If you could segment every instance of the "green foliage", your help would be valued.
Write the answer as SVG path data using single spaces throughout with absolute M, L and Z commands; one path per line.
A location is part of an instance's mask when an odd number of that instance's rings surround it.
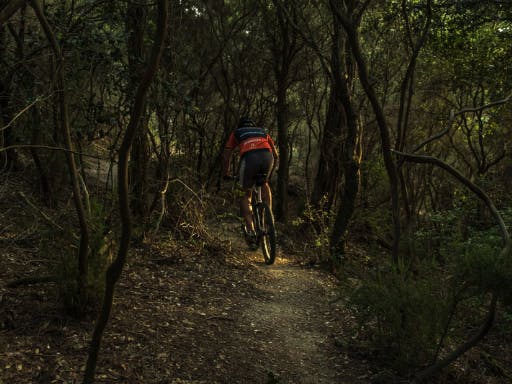
M 504 297 L 512 297 L 512 281 L 509 276 L 512 276 L 512 261 L 511 252 L 502 250 L 500 246 L 502 242 L 500 237 L 494 229 L 491 230 L 476 232 L 464 244 L 454 244 L 455 258 L 454 262 L 456 269 L 454 272 L 461 283 L 464 283 L 471 287 L 476 292 L 495 292 Z M 455 246 L 461 249 L 457 250 Z
M 414 242 L 418 251 L 416 264 L 412 262 L 414 273 L 404 265 L 396 266 L 387 261 L 371 260 L 367 266 L 349 259 L 344 271 L 346 292 L 358 326 L 358 330 L 376 350 L 382 352 L 381 360 L 401 373 L 406 374 L 432 362 L 439 352 L 452 349 L 467 338 L 467 330 L 481 323 L 482 309 L 486 307 L 489 293 L 497 293 L 503 302 L 512 303 L 512 258 L 509 251 L 502 251 L 503 242 L 496 226 L 484 226 L 477 220 L 465 224 L 467 233 L 463 238 L 460 232 L 461 220 L 468 217 L 467 207 L 431 214 L 422 229 L 415 233 Z M 405 254 L 404 259 L 409 260 L 409 255 Z
M 321 263 L 329 261 L 331 256 L 330 253 L 330 245 L 329 238 L 331 230 L 331 217 L 329 213 L 324 210 L 316 208 L 309 204 L 307 204 L 300 217 L 293 220 L 292 224 L 301 235 L 304 246 L 303 252 L 309 258 Z
M 346 273 L 358 277 L 357 283 L 349 285 L 345 286 L 350 298 L 349 302 L 361 331 L 370 331 L 370 342 L 376 349 L 382 353 L 382 359 L 394 368 L 403 371 L 417 367 L 432 359 L 436 351 L 436 347 L 448 315 L 448 310 L 446 298 L 449 294 L 448 288 L 443 284 L 439 284 L 436 265 L 425 261 L 419 268 L 421 272 L 418 278 L 412 278 L 409 273 L 389 265 L 379 270 L 367 271 L 359 265 L 355 264 L 346 269 Z

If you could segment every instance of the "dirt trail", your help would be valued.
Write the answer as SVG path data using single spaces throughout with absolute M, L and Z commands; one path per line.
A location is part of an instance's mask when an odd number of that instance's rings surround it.
M 332 383 L 353 382 L 344 379 L 341 363 L 342 359 L 335 349 L 332 336 L 336 329 L 340 313 L 329 302 L 335 298 L 336 292 L 334 282 L 329 276 L 318 271 L 294 266 L 287 260 L 280 259 L 273 267 L 261 266 L 257 268 L 263 276 L 263 281 L 258 284 L 258 288 L 264 292 L 264 296 L 258 300 L 251 300 L 242 317 L 244 326 L 253 331 L 255 347 L 262 356 L 266 369 L 284 382 L 295 383 Z
M 223 233 L 227 234 L 235 247 L 244 250 L 241 255 L 244 264 L 248 264 L 253 271 L 251 275 L 253 285 L 250 289 L 258 295 L 243 294 L 238 298 L 243 309 L 240 315 L 237 327 L 243 332 L 247 350 L 244 352 L 251 356 L 255 377 L 250 382 L 269 384 L 274 383 L 321 384 L 340 383 L 366 383 L 366 367 L 362 364 L 354 364 L 342 350 L 336 346 L 335 339 L 341 333 L 346 322 L 346 310 L 338 299 L 339 293 L 333 276 L 317 268 L 302 267 L 291 257 L 279 252 L 275 264 L 271 266 L 264 265 L 260 251 L 248 252 L 238 233 L 225 228 Z M 239 352 L 244 354 L 242 345 Z M 266 371 L 266 377 L 260 373 Z

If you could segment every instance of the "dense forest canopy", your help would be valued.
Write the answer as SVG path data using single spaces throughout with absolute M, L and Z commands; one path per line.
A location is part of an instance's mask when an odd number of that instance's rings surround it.
M 500 313 L 510 319 L 512 257 L 510 239 L 512 168 L 510 127 L 512 123 L 512 7 L 510 1 L 396 0 L 252 1 L 188 0 L 171 1 L 33 0 L 1 0 L 0 7 L 0 170 L 3 182 L 25 180 L 29 188 L 31 205 L 45 217 L 36 241 L 42 253 L 59 258 L 58 276 L 64 301 L 74 314 L 83 314 L 103 302 L 103 328 L 108 320 L 112 296 L 131 244 L 165 232 L 170 241 L 212 242 L 208 227 L 215 224 L 217 198 L 222 194 L 221 165 L 225 142 L 241 116 L 249 116 L 274 137 L 280 155 L 279 166 L 271 181 L 274 194 L 274 214 L 280 226 L 281 246 L 331 270 L 341 280 L 342 291 L 366 338 L 380 350 L 391 349 L 396 357 L 389 363 L 398 374 L 427 378 L 452 362 L 483 339 Z M 85 382 L 93 379 L 95 358 L 91 351 Z M 23 229 L 24 218 L 0 215 L 3 222 L 13 221 Z M 94 338 L 101 338 L 102 326 L 97 326 Z

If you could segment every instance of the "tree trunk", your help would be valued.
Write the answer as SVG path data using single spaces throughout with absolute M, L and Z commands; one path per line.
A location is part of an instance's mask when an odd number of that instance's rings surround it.
M 138 123 L 141 127 L 137 128 L 137 134 L 134 139 L 131 151 L 131 159 L 129 171 L 132 184 L 132 192 L 133 196 L 132 201 L 133 214 L 138 218 L 140 223 L 144 225 L 149 211 L 147 206 L 148 196 L 147 175 L 150 155 L 150 151 L 147 131 L 145 128 L 147 124 L 146 111 L 146 106 L 144 101 L 142 116 L 141 114 Z M 126 17 L 127 45 L 129 67 L 130 81 L 128 93 L 132 96 L 142 76 L 142 69 L 141 65 L 144 61 L 144 34 L 146 26 L 146 6 L 139 2 L 129 2 Z
M 0 146 L 5 147 L 14 145 L 13 127 L 9 124 L 13 116 L 10 105 L 11 99 L 11 84 L 12 74 L 6 73 L 4 74 L 4 78 L 0 78 Z M 3 170 L 16 168 L 18 164 L 18 155 L 16 149 L 9 149 L 0 155 L 0 171 Z M 5 27 L 0 25 L 0 61 L 2 61 L 5 54 Z
M 41 160 L 40 156 L 35 148 L 30 148 L 30 152 L 39 175 L 40 179 L 41 191 L 43 199 L 47 207 L 53 207 L 53 196 L 50 182 L 49 181 L 47 169 Z M 32 132 L 31 145 L 38 145 L 40 136 L 41 128 L 41 117 L 37 106 L 32 106 Z
M 288 123 L 287 88 L 287 71 L 280 71 L 277 81 L 278 88 L 277 91 L 277 119 L 278 133 L 279 163 L 277 185 L 277 192 L 276 207 L 275 211 L 277 220 L 286 223 L 288 219 L 288 195 L 289 173 L 289 146 Z
M 346 122 L 346 115 L 342 101 L 343 88 L 345 80 L 343 79 L 344 73 L 341 62 L 342 39 L 341 32 L 341 28 L 334 23 L 334 32 L 332 36 L 331 46 L 330 77 L 331 82 L 329 100 L 324 130 L 321 141 L 320 154 L 312 197 L 312 205 L 329 213 L 338 194 L 338 187 L 340 183 L 342 166 L 341 161 L 342 141 L 342 137 Z
M 105 291 L 102 310 L 98 319 L 91 341 L 84 377 L 83 384 L 93 383 L 102 336 L 109 319 L 112 307 L 115 286 L 121 275 L 128 253 L 130 245 L 132 226 L 129 197 L 129 179 L 128 170 L 129 156 L 132 144 L 137 134 L 137 130 L 141 128 L 140 120 L 144 113 L 147 91 L 156 73 L 164 46 L 168 20 L 168 0 L 158 0 L 158 7 L 157 11 L 158 19 L 156 36 L 149 61 L 145 72 L 137 89 L 131 111 L 131 116 L 119 152 L 118 181 L 119 205 L 121 221 L 121 233 L 120 244 L 117 256 L 107 270 Z
M 278 134 L 279 163 L 277 183 L 277 195 L 275 211 L 276 219 L 284 223 L 288 222 L 289 216 L 289 203 L 288 190 L 290 167 L 290 145 L 289 122 L 288 91 L 291 81 L 290 73 L 292 68 L 292 64 L 295 58 L 297 53 L 301 48 L 297 42 L 297 30 L 292 26 L 296 21 L 296 13 L 294 7 L 287 3 L 279 3 L 274 0 L 275 9 L 275 16 L 277 19 L 277 28 L 274 33 L 270 38 L 273 43 L 272 47 L 277 94 L 276 111 Z
M 339 95 L 338 95 L 344 110 L 344 115 L 345 119 L 344 123 L 345 133 L 343 143 L 343 147 L 340 155 L 342 162 L 344 177 L 343 189 L 339 208 L 337 212 L 330 239 L 330 246 L 333 262 L 337 262 L 345 251 L 346 234 L 350 220 L 354 212 L 356 200 L 358 194 L 360 181 L 358 150 L 357 149 L 357 142 L 359 134 L 359 122 L 358 117 L 353 105 L 350 92 L 354 78 L 354 68 L 350 51 L 346 45 L 346 40 L 340 46 L 341 51 L 340 68 L 343 62 L 344 66 L 340 72 L 340 76 L 336 78 L 337 87 Z M 333 16 L 335 25 L 337 19 Z
M 391 198 L 391 210 L 393 226 L 393 234 L 392 257 L 394 262 L 398 265 L 399 259 L 399 246 L 401 229 L 400 224 L 399 199 L 398 188 L 398 179 L 396 166 L 391 154 L 391 150 L 390 131 L 380 102 L 370 81 L 365 59 L 361 50 L 357 26 L 349 15 L 341 13 L 334 5 L 335 15 L 345 30 L 352 52 L 354 58 L 356 62 L 360 80 L 363 88 L 369 100 L 375 115 L 379 129 L 383 159 L 389 181 Z
M 66 150 L 66 157 L 72 185 L 73 197 L 80 227 L 80 241 L 78 259 L 78 282 L 79 296 L 84 304 L 87 300 L 87 295 L 88 253 L 89 233 L 85 210 L 83 205 L 75 159 L 72 152 L 73 148 L 68 113 L 68 107 L 66 95 L 66 86 L 64 78 L 64 59 L 60 47 L 51 27 L 46 18 L 40 0 L 34 0 L 30 3 L 34 9 L 52 49 L 56 60 L 56 75 L 58 91 L 59 110 L 60 114 L 59 117 Z

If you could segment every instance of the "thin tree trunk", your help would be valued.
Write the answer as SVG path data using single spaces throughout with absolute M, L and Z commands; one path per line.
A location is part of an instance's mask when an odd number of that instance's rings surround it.
M 53 197 L 46 167 L 43 164 L 36 149 L 37 148 L 30 148 L 30 152 L 39 175 L 40 179 L 41 190 L 43 199 L 47 207 L 53 207 Z M 37 106 L 32 106 L 32 124 L 33 122 L 31 145 L 39 145 L 40 127 L 40 114 Z
M 147 173 L 149 161 L 149 144 L 147 132 L 144 128 L 147 124 L 146 115 L 146 106 L 144 103 L 143 108 L 143 112 L 139 119 L 139 123 L 141 127 L 137 129 L 137 134 L 134 139 L 131 150 L 131 161 L 129 166 L 130 178 L 132 185 L 132 204 L 133 214 L 139 218 L 140 223 L 144 225 L 148 214 L 147 197 L 148 190 L 147 183 Z M 131 98 L 136 91 L 137 85 L 141 80 L 143 68 L 140 66 L 144 61 L 144 33 L 146 26 L 146 5 L 139 2 L 130 1 L 127 8 L 126 21 L 127 45 L 130 80 L 128 92 Z
M 412 49 L 412 53 L 403 79 L 401 84 L 399 108 L 396 133 L 395 149 L 401 151 L 405 150 L 410 112 L 412 101 L 415 70 L 419 54 L 426 41 L 431 22 L 431 5 L 430 0 L 427 1 L 426 14 L 426 20 L 421 34 L 416 43 L 414 43 L 406 7 L 406 1 L 402 0 L 402 11 L 406 26 L 407 38 Z M 415 262 L 415 253 L 412 239 L 414 230 L 413 211 L 410 207 L 413 203 L 408 191 L 403 169 L 400 163 L 397 168 L 397 172 L 401 190 L 402 204 L 405 214 L 404 227 L 406 240 L 408 244 L 411 262 Z
M 83 205 L 75 159 L 72 152 L 73 148 L 68 113 L 68 107 L 65 89 L 64 70 L 64 59 L 60 47 L 51 27 L 46 18 L 40 0 L 32 0 L 31 5 L 34 9 L 52 49 L 56 60 L 56 76 L 57 82 L 60 118 L 66 151 L 66 155 L 72 186 L 74 202 L 80 226 L 80 242 L 78 258 L 78 284 L 80 297 L 85 303 L 87 293 L 88 251 L 89 233 L 85 209 Z
M 342 88 L 344 79 L 342 78 L 344 73 L 342 68 L 340 55 L 342 44 L 341 29 L 335 24 L 331 44 L 331 52 L 330 69 L 328 73 L 330 78 L 330 92 L 324 130 L 321 141 L 320 156 L 318 162 L 318 167 L 315 179 L 315 184 L 312 195 L 312 203 L 315 207 L 323 210 L 327 212 L 331 210 L 338 191 L 338 187 L 341 175 L 341 156 L 340 151 L 343 151 L 342 138 L 342 131 L 346 122 L 345 110 L 341 100 Z
M 109 319 L 112 307 L 115 286 L 121 275 L 129 250 L 132 226 L 129 197 L 129 186 L 128 167 L 130 150 L 134 139 L 140 126 L 139 122 L 144 112 L 144 108 L 147 91 L 157 71 L 164 45 L 168 22 L 168 0 L 158 0 L 158 7 L 157 11 L 158 17 L 156 36 L 149 61 L 136 93 L 131 112 L 131 116 L 119 152 L 118 183 L 120 217 L 121 215 L 121 233 L 120 244 L 117 256 L 107 270 L 105 291 L 102 310 L 98 319 L 91 341 L 88 358 L 84 375 L 83 384 L 93 383 L 102 336 Z
M 357 195 L 359 191 L 359 166 L 357 146 L 359 123 L 357 114 L 352 103 L 350 90 L 354 77 L 354 73 L 352 59 L 350 51 L 346 45 L 346 41 L 340 47 L 342 53 L 340 63 L 344 63 L 343 71 L 340 71 L 341 76 L 337 77 L 339 97 L 345 112 L 345 120 L 344 124 L 345 132 L 341 157 L 344 175 L 344 179 L 343 188 L 341 196 L 341 202 L 337 212 L 330 239 L 330 245 L 332 261 L 336 263 L 344 252 L 346 240 L 346 234 L 348 226 L 354 212 Z M 333 15 L 335 25 L 337 20 Z M 335 7 L 332 3 L 330 7 Z
M 282 70 L 278 75 L 277 110 L 277 115 L 279 159 L 279 166 L 278 170 L 276 207 L 275 211 L 277 220 L 286 223 L 288 219 L 288 194 L 289 172 L 289 158 L 290 154 L 289 147 L 287 97 L 287 71 Z

